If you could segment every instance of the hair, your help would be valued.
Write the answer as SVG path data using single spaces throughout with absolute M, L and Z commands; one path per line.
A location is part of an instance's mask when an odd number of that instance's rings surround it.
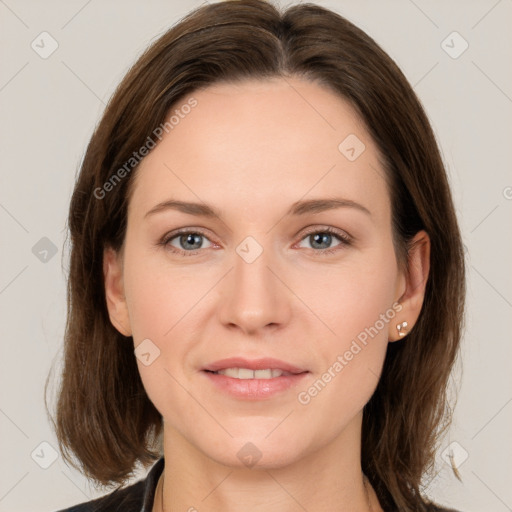
M 417 96 L 394 61 L 368 35 L 340 15 L 309 2 L 282 10 L 263 0 L 239 0 L 205 5 L 192 11 L 146 49 L 119 84 L 89 142 L 71 198 L 68 221 L 71 242 L 63 368 L 54 424 L 62 456 L 91 480 L 104 485 L 125 484 L 139 462 L 145 467 L 161 456 L 156 443 L 162 432 L 162 418 L 145 392 L 136 363 L 132 338 L 123 336 L 111 324 L 106 306 L 102 253 L 107 246 L 121 252 L 125 238 L 128 204 L 136 167 L 122 176 L 101 198 L 97 191 L 125 166 L 180 100 L 193 92 L 217 83 L 237 83 L 245 80 L 296 77 L 323 85 L 350 103 L 360 117 L 377 146 L 386 175 L 391 202 L 393 237 L 398 264 L 405 265 L 413 236 L 424 228 L 431 240 L 430 270 L 420 317 L 411 332 L 399 342 L 389 343 L 380 382 L 363 411 L 361 463 L 385 510 L 397 507 L 402 511 L 423 510 L 431 503 L 420 491 L 422 475 L 432 466 L 440 437 L 453 419 L 447 393 L 448 379 L 458 351 L 463 326 L 465 287 L 464 251 L 444 165 L 431 126 Z

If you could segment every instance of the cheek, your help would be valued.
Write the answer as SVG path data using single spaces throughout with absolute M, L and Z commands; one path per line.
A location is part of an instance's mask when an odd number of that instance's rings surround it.
M 144 357 L 136 357 L 141 378 L 148 395 L 155 406 L 162 414 L 169 413 L 169 408 L 178 411 L 190 405 L 190 397 L 181 385 L 185 380 L 184 373 L 189 367 L 189 352 L 193 344 L 194 330 L 201 326 L 202 299 L 219 278 L 214 272 L 200 272 L 195 268 L 167 264 L 164 258 L 158 258 L 144 251 L 132 250 L 125 253 L 124 269 L 126 294 L 135 350 L 140 346 L 140 353 L 151 355 Z
M 393 254 L 383 250 L 370 253 L 363 258 L 358 259 L 354 258 L 353 264 L 341 265 L 314 276 L 315 287 L 310 287 L 307 300 L 318 314 L 324 325 L 323 332 L 327 336 L 331 333 L 334 340 L 331 349 L 336 348 L 341 349 L 350 344 L 351 339 L 364 338 L 364 333 L 371 329 L 374 338 L 387 340 L 389 330 L 392 325 L 391 321 L 396 312 L 393 307 L 397 274 L 397 267 Z M 379 332 L 375 334 L 374 325 Z
M 394 302 L 395 285 L 397 276 L 396 263 L 392 252 L 376 251 L 374 255 L 370 254 L 356 263 L 332 270 L 324 275 L 315 276 L 315 287 L 311 288 L 307 300 L 314 311 L 318 311 L 321 322 L 317 322 L 320 334 L 315 338 L 315 351 L 323 365 L 302 389 L 302 394 L 298 396 L 298 402 L 304 406 L 315 403 L 313 408 L 329 417 L 334 412 L 340 417 L 350 417 L 357 413 L 370 398 L 378 382 L 388 343 L 388 334 L 396 322 L 395 318 L 401 307 Z
M 176 270 L 166 271 L 153 265 L 147 265 L 148 257 L 142 254 L 139 259 L 136 254 L 126 260 L 125 272 L 128 277 L 125 283 L 135 351 L 137 355 L 137 363 L 142 382 L 150 399 L 162 416 L 170 416 L 186 407 L 190 398 L 179 384 L 183 382 L 181 367 L 186 359 L 188 345 L 186 335 L 183 330 L 189 318 L 187 314 L 198 299 L 197 295 L 190 286 L 191 281 Z
M 164 341 L 177 323 L 186 318 L 187 312 L 191 310 L 203 293 L 201 284 L 194 276 L 194 270 L 167 266 L 164 259 L 155 257 L 145 252 L 133 251 L 125 256 L 125 287 L 131 326 L 135 343 L 147 338 Z

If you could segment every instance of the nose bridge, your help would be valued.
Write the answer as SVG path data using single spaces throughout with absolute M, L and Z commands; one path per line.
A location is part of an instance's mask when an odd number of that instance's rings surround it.
M 252 236 L 247 236 L 236 248 L 233 257 L 233 269 L 221 308 L 221 319 L 223 323 L 236 325 L 246 332 L 252 332 L 271 324 L 276 325 L 281 324 L 287 321 L 289 310 L 287 302 L 289 298 L 286 294 L 286 290 L 274 274 L 278 265 L 270 247 L 266 247 Z

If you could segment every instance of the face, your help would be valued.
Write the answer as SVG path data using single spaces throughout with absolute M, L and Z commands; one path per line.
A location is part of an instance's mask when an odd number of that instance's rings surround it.
M 276 79 L 235 84 L 218 84 L 192 94 L 198 104 L 171 129 L 138 168 L 129 205 L 126 237 L 122 255 L 105 251 L 105 269 L 107 300 L 112 321 L 122 333 L 133 336 L 140 375 L 149 397 L 164 418 L 165 434 L 188 449 L 230 466 L 241 466 L 248 454 L 262 466 L 277 467 L 291 463 L 326 448 L 359 429 L 362 409 L 376 389 L 388 342 L 398 339 L 396 324 L 406 320 L 411 328 L 420 311 L 428 262 L 428 244 L 414 256 L 411 275 L 400 273 L 392 241 L 390 199 L 375 145 L 350 104 L 320 85 L 295 79 Z

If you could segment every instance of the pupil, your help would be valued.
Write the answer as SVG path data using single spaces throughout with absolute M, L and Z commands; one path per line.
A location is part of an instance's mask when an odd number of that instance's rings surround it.
M 189 243 L 194 247 L 187 247 L 189 248 L 196 249 L 200 248 L 201 244 L 201 235 L 189 233 L 189 234 L 182 235 L 181 240 L 182 246 L 186 247 Z
M 328 246 L 331 238 L 331 235 L 327 233 L 318 233 L 313 235 L 314 243 L 318 243 L 322 244 L 322 239 L 324 240 L 324 244 Z M 327 247 L 323 247 L 321 248 L 325 248 Z M 319 241 L 320 239 L 320 243 Z

